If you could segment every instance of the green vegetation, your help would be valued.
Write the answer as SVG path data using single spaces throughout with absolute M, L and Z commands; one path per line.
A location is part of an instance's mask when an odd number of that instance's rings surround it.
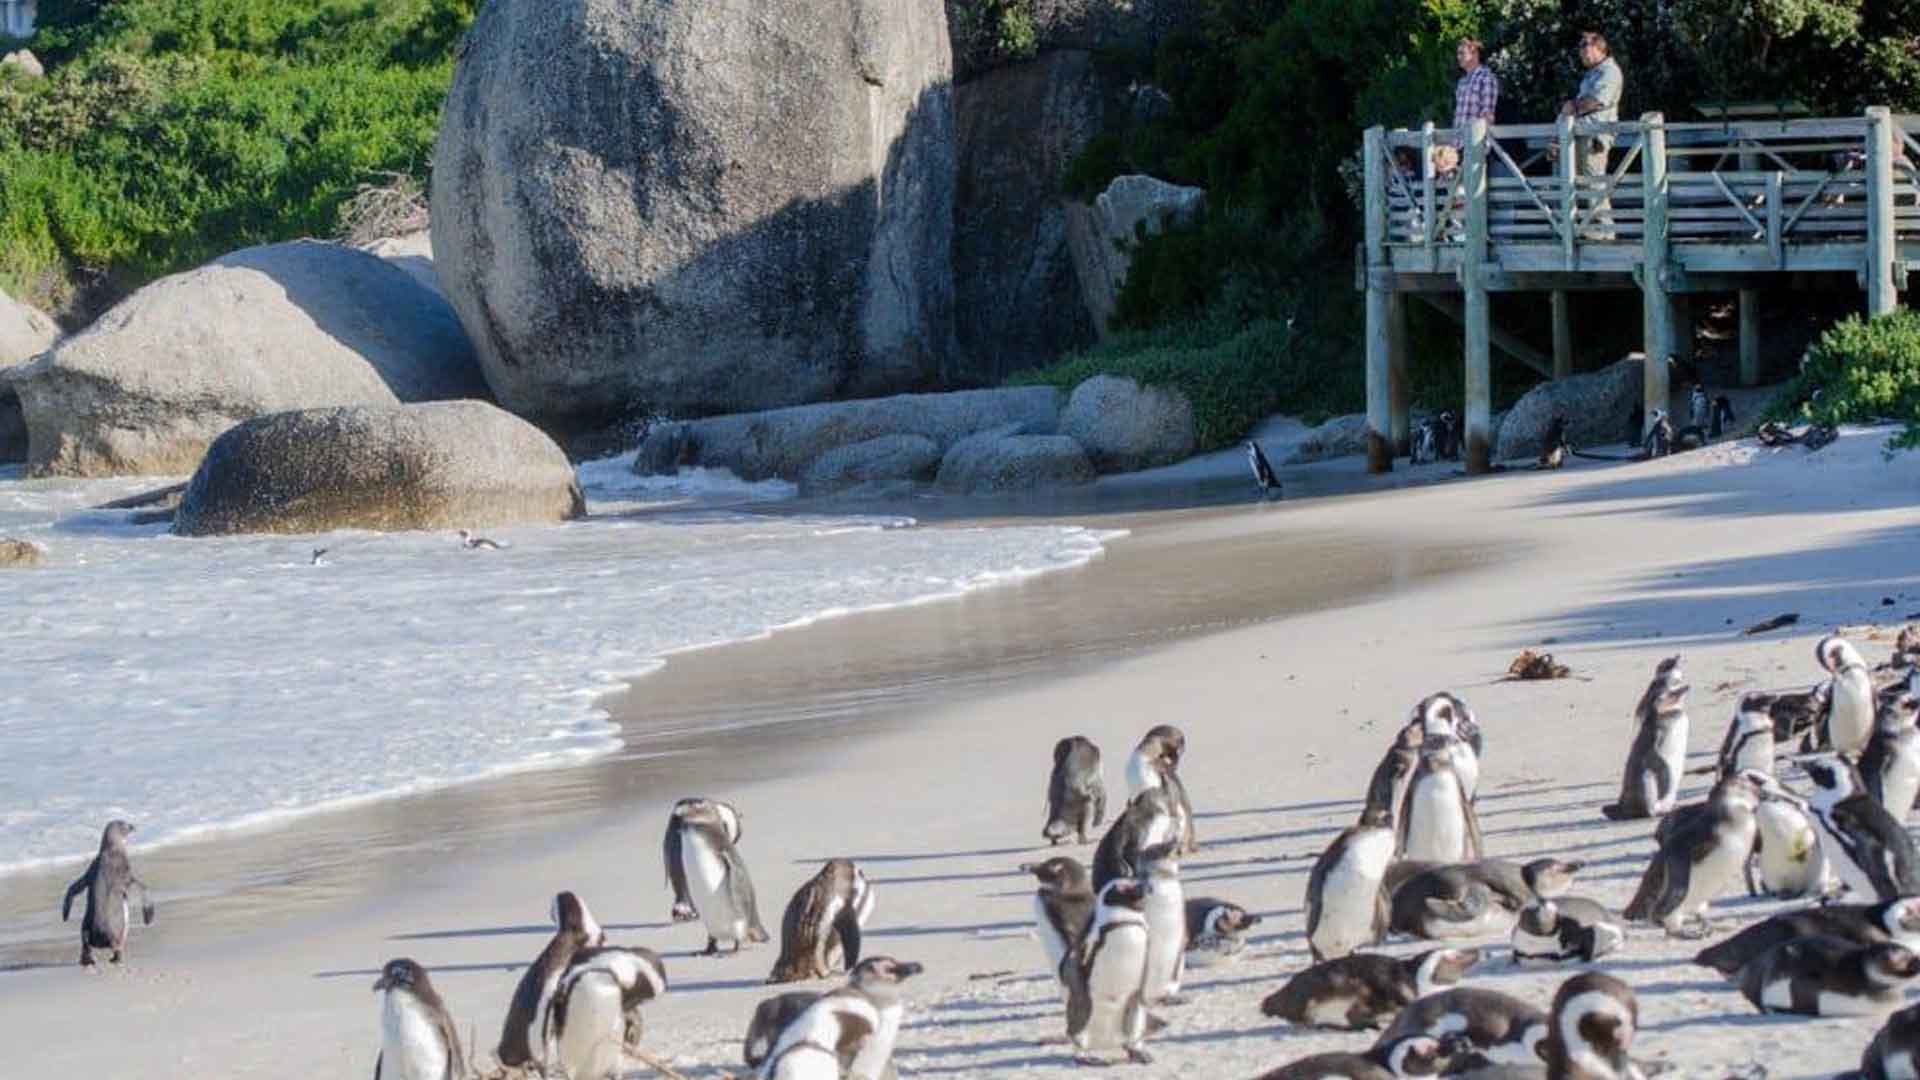
M 33 47 L 50 69 L 48 79 L 0 78 L 0 289 L 55 310 L 94 309 L 144 282 L 244 246 L 334 231 L 341 204 L 367 182 L 389 172 L 426 179 L 455 44 L 472 17 L 479 0 L 43 0 Z
M 1786 387 L 1769 410 L 1772 419 L 1826 423 L 1903 421 L 1906 430 L 1890 441 L 1890 446 L 1912 448 L 1920 445 L 1920 312 L 1902 307 L 1890 314 L 1870 319 L 1856 316 L 1834 325 L 1806 351 L 1800 375 Z
M 956 76 L 964 77 L 994 67 L 1031 58 L 1039 47 L 1040 30 L 1034 0 L 947 0 L 948 19 Z
M 1223 303 L 1247 321 L 1294 316 L 1323 342 L 1329 372 L 1358 367 L 1361 297 L 1349 286 L 1354 247 L 1359 238 L 1358 143 L 1365 127 L 1451 123 L 1455 40 L 1468 32 L 1486 41 L 1488 62 L 1501 80 L 1501 121 L 1550 118 L 1579 81 L 1573 45 L 1581 28 L 1602 27 L 1628 76 L 1622 116 L 1658 109 L 1677 119 L 1695 119 L 1694 105 L 1723 100 L 1798 100 L 1823 115 L 1853 115 L 1870 102 L 1908 111 L 1920 105 L 1920 56 L 1911 27 L 1920 24 L 1920 0 L 1783 0 L 1740 6 L 1717 0 L 1594 0 L 1574 6 L 1550 0 L 1205 0 L 1205 19 L 1162 39 L 1150 55 L 1106 56 L 1120 83 L 1151 83 L 1169 94 L 1173 108 L 1145 124 L 1122 119 L 1087 148 L 1066 178 L 1069 193 L 1088 198 L 1119 174 L 1141 172 L 1208 190 L 1210 214 L 1189 231 L 1142 239 L 1119 303 L 1118 324 L 1138 333 L 1125 339 L 1148 349 L 1158 333 L 1217 318 Z M 1411 383 L 1417 402 L 1432 408 L 1457 401 L 1461 383 L 1459 329 L 1413 304 Z M 1637 318 L 1599 318 L 1580 344 L 1595 359 L 1638 347 Z M 1360 408 L 1361 390 L 1350 382 L 1279 399 L 1283 410 Z M 1515 305 L 1499 310 L 1502 325 L 1538 340 L 1548 335 L 1542 305 Z M 1495 362 L 1495 404 L 1524 390 L 1534 377 L 1509 363 Z M 1109 345 L 1076 360 L 1101 357 L 1116 370 L 1128 360 L 1126 348 Z

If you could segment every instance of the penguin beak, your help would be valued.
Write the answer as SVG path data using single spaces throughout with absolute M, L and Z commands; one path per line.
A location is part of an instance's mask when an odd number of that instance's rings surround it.
M 391 988 L 392 984 L 385 972 L 377 979 L 372 988 L 374 992 L 380 992 Z

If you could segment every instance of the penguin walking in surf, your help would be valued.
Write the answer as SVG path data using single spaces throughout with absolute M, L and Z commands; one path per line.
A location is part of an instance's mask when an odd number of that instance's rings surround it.
M 850 969 L 859 963 L 862 931 L 875 906 L 875 893 L 864 873 L 849 860 L 838 858 L 827 861 L 819 872 L 790 899 L 783 916 L 781 950 L 768 979 L 769 984 L 829 977 L 837 966 Z
M 1130 799 L 1147 789 L 1162 788 L 1172 797 L 1182 854 L 1197 852 L 1191 803 L 1177 770 L 1186 746 L 1185 734 L 1173 725 L 1158 725 L 1147 732 L 1130 756 L 1127 765 L 1127 777 Z
M 1060 739 L 1055 746 L 1047 796 L 1047 820 L 1042 836 L 1054 845 L 1063 844 L 1071 834 L 1081 844 L 1087 843 L 1090 833 L 1105 821 L 1106 794 L 1101 772 L 1101 754 L 1096 744 L 1082 736 L 1075 735 Z
M 1852 762 L 1838 754 L 1818 754 L 1799 761 L 1814 788 L 1807 801 L 1814 817 L 1826 861 L 1842 887 L 1856 900 L 1886 900 L 1920 893 L 1920 853 L 1916 853 L 1914 841 L 1887 810 L 1866 793 Z
M 739 816 L 724 804 L 703 798 L 679 801 L 672 811 L 664 844 L 669 875 L 678 874 L 676 885 L 685 887 L 688 902 L 707 928 L 708 940 L 704 955 L 720 955 L 723 943 L 736 953 L 748 943 L 769 940 L 760 920 L 755 892 L 743 857 L 736 846 Z
M 374 1080 L 464 1080 L 466 1069 L 457 1030 L 426 969 L 410 958 L 398 958 L 386 963 L 372 990 L 382 993 L 382 1042 L 374 1072 Z
M 1604 815 L 1613 820 L 1628 820 L 1662 816 L 1672 810 L 1677 801 L 1690 729 L 1684 699 L 1690 687 L 1658 672 L 1642 699 L 1635 736 L 1626 762 L 1618 801 L 1602 808 Z M 1672 672 L 1678 672 L 1678 657 L 1670 658 Z
M 641 1032 L 640 1007 L 667 992 L 667 974 L 660 957 L 649 949 L 612 946 L 585 950 L 576 955 L 558 981 L 545 1009 L 542 1027 L 544 1046 L 542 1060 L 570 1080 L 618 1080 L 624 1051 L 638 1044 Z
M 586 906 L 573 892 L 557 893 L 553 903 L 553 915 L 559 929 L 518 981 L 505 1018 L 496 1056 L 502 1065 L 511 1068 L 543 1067 L 546 1043 L 541 1029 L 549 1001 L 563 974 L 581 952 L 605 945 L 605 933 Z
M 132 872 L 127 845 L 128 838 L 135 830 L 135 826 L 117 818 L 104 828 L 98 851 L 85 872 L 67 888 L 62 905 L 62 922 L 69 920 L 74 899 L 84 891 L 86 898 L 81 925 L 80 967 L 94 968 L 93 950 L 108 949 L 112 964 L 121 964 L 129 927 L 132 890 L 139 890 L 143 925 L 152 925 L 156 909 L 146 884 Z

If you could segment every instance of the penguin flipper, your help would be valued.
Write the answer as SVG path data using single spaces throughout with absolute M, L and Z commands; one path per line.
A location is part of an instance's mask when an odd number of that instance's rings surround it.
M 838 933 L 844 957 L 845 968 L 850 971 L 859 963 L 861 952 L 861 936 L 862 932 L 856 905 L 849 904 L 843 906 L 837 914 L 833 924 L 834 930 Z
M 684 910 L 692 916 L 692 907 L 683 864 L 682 837 L 679 819 L 670 818 L 663 842 L 663 857 L 667 880 L 673 895 L 673 921 L 684 921 L 680 913 Z
M 141 896 L 141 911 L 144 925 L 151 926 L 155 913 L 155 906 L 152 900 L 149 889 L 144 881 L 136 877 L 132 879 L 131 883 L 139 888 Z
M 377 1052 L 376 1061 L 373 1076 L 374 1080 L 382 1080 L 382 1068 L 384 1056 L 384 1051 Z
M 72 904 L 77 895 L 89 888 L 97 871 L 97 858 L 81 876 L 72 882 L 66 891 L 63 901 L 61 910 L 63 923 L 68 921 Z
M 1067 991 L 1067 1030 L 1070 1038 L 1085 1028 L 1092 1014 L 1092 1000 L 1081 956 L 1084 946 L 1080 948 L 1070 949 L 1062 959 L 1057 972 Z
M 757 907 L 757 899 L 745 861 L 736 848 L 729 845 L 723 849 L 723 861 L 727 864 L 726 887 L 733 909 L 746 919 L 749 928 L 748 939 L 757 942 L 769 941 L 769 936 L 764 928 Z

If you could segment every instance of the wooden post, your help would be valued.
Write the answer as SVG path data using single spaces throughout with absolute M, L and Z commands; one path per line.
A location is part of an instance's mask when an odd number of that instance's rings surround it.
M 1873 316 L 1893 312 L 1898 302 L 1894 274 L 1895 238 L 1893 163 L 1894 131 L 1888 107 L 1874 106 L 1866 109 L 1867 129 L 1866 151 L 1868 235 L 1865 274 L 1868 315 Z
M 1578 185 L 1572 116 L 1561 115 L 1556 123 L 1556 138 L 1559 148 L 1559 156 L 1556 161 L 1556 173 L 1562 189 L 1561 212 L 1563 219 L 1562 243 L 1565 270 L 1574 270 L 1576 263 L 1575 258 L 1579 201 L 1577 195 Z
M 1386 266 L 1387 195 L 1384 129 L 1377 126 L 1366 130 L 1363 140 L 1365 191 L 1364 244 L 1366 271 L 1366 352 L 1367 452 L 1369 473 L 1381 473 L 1391 470 L 1390 416 L 1391 364 L 1391 290 L 1377 286 L 1372 271 Z
M 1738 296 L 1739 320 L 1739 382 L 1742 387 L 1758 386 L 1760 376 L 1759 347 L 1759 292 L 1755 289 L 1740 289 Z M 1742 153 L 1739 165 L 1743 172 L 1751 172 L 1759 168 L 1760 162 L 1758 155 L 1753 153 Z M 1769 205 L 1770 221 L 1776 220 L 1777 209 Z
M 1649 424 L 1655 409 L 1666 410 L 1670 402 L 1668 359 L 1675 351 L 1673 314 L 1667 289 L 1668 241 L 1668 183 L 1664 119 L 1662 113 L 1650 112 L 1642 115 L 1643 133 L 1642 171 L 1644 218 L 1642 273 L 1644 374 L 1643 383 L 1643 410 Z
M 1427 269 L 1435 267 L 1433 248 L 1436 240 L 1440 234 L 1436 190 L 1436 173 L 1434 151 L 1434 123 L 1428 120 L 1422 126 L 1420 156 L 1423 238 L 1427 254 Z
M 1466 235 L 1461 274 L 1465 295 L 1465 453 L 1467 473 L 1473 474 L 1489 472 L 1491 464 L 1490 298 L 1484 277 L 1488 243 L 1487 164 L 1488 127 L 1484 119 L 1474 119 L 1470 124 L 1462 165 L 1463 195 L 1466 201 Z
M 1562 380 L 1573 373 L 1572 355 L 1570 297 L 1566 290 L 1553 290 L 1551 294 L 1551 303 L 1553 378 Z
M 1388 295 L 1387 321 L 1389 360 L 1389 434 L 1392 456 L 1401 456 L 1410 453 L 1410 424 L 1409 403 L 1410 389 L 1407 370 L 1408 352 L 1408 334 L 1406 294 L 1392 290 Z

